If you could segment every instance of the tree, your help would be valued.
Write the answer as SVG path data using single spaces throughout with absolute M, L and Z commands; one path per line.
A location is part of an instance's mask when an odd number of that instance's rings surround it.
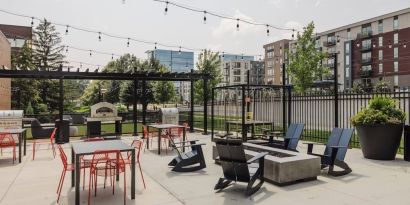
M 198 69 L 201 74 L 209 74 L 210 76 L 207 87 L 205 91 L 208 94 L 212 93 L 211 92 L 213 87 L 215 87 L 220 83 L 222 79 L 221 72 L 221 65 L 222 63 L 219 57 L 219 53 L 212 52 L 209 50 L 205 50 L 199 55 L 197 64 L 196 65 Z M 204 94 L 205 94 L 203 90 L 204 86 L 204 82 L 201 80 L 195 82 L 194 87 L 195 92 L 194 93 L 194 101 L 197 103 L 202 103 L 204 99 Z
M 159 81 L 154 84 L 154 92 L 155 90 L 154 97 L 156 102 L 164 104 L 171 101 L 175 99 L 176 94 L 175 90 L 175 86 L 173 82 L 167 81 Z
M 55 69 L 54 70 L 58 69 L 60 65 L 64 63 L 65 56 L 61 53 L 64 49 L 64 45 L 61 45 L 62 39 L 61 41 L 60 33 L 56 31 L 55 26 L 49 22 L 45 18 L 36 28 L 33 32 L 34 33 L 33 46 L 33 63 L 37 69 L 43 71 Z
M 12 109 L 24 109 L 30 106 L 34 110 L 38 110 L 37 106 L 41 101 L 38 90 L 39 82 L 33 79 L 21 79 L 13 78 L 11 81 L 12 90 L 14 91 L 12 94 Z M 33 68 L 32 57 L 32 49 L 26 44 L 24 44 L 19 53 L 12 53 L 12 60 L 11 69 L 16 69 L 18 68 L 24 70 L 28 70 Z
M 36 28 L 33 33 L 34 33 L 33 44 L 33 65 L 35 69 L 43 71 L 52 70 L 57 70 L 60 65 L 64 63 L 64 57 L 65 57 L 62 53 L 64 46 L 61 45 L 61 38 L 59 33 L 51 23 L 44 19 Z M 49 111 L 53 112 L 58 109 L 59 88 L 58 81 L 54 80 L 41 80 L 39 86 L 39 90 L 42 103 L 47 105 Z
M 293 84 L 294 84 L 296 91 L 304 93 L 312 84 L 314 80 L 318 80 L 322 76 L 328 72 L 328 68 L 322 65 L 322 61 L 327 57 L 327 54 L 315 48 L 315 40 L 312 36 L 314 31 L 314 23 L 310 22 L 304 29 L 302 34 L 297 33 L 297 42 L 294 47 L 295 48 L 290 48 L 291 51 L 289 55 L 289 65 L 287 71 L 291 78 Z

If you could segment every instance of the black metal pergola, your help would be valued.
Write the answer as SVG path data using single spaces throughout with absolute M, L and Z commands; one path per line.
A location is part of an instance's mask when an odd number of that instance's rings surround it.
M 193 132 L 194 124 L 194 82 L 200 80 L 204 80 L 204 100 L 203 104 L 204 108 L 203 112 L 204 134 L 208 134 L 207 129 L 207 114 L 208 100 L 209 96 L 206 92 L 206 87 L 211 76 L 208 74 L 202 74 L 191 69 L 191 72 L 186 73 L 166 72 L 136 71 L 136 69 L 123 73 L 106 72 L 90 71 L 88 69 L 85 71 L 81 71 L 77 69 L 73 71 L 69 69 L 64 71 L 61 65 L 58 70 L 54 71 L 23 70 L 14 70 L 0 69 L 0 78 L 12 78 L 35 79 L 54 79 L 59 80 L 59 117 L 60 123 L 63 119 L 64 105 L 64 91 L 63 80 L 121 80 L 125 80 L 134 81 L 134 87 L 133 91 L 135 97 L 137 95 L 137 91 L 138 81 L 142 81 L 142 92 L 146 94 L 146 81 L 187 81 L 191 82 L 190 99 L 190 115 L 189 117 L 190 131 Z M 134 135 L 137 135 L 137 100 L 134 96 L 133 101 L 133 113 Z M 143 105 L 142 118 L 142 123 L 146 125 L 146 107 Z M 145 101 L 143 97 L 142 101 Z

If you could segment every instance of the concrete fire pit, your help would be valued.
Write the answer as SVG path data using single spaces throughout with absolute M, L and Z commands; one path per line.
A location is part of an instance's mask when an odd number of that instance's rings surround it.
M 308 155 L 303 153 L 294 152 L 265 146 L 248 143 L 244 143 L 246 157 L 250 159 L 251 158 L 256 155 L 260 152 L 268 152 L 269 154 L 265 156 L 264 173 L 264 178 L 268 181 L 275 184 L 280 185 L 286 185 L 295 183 L 303 181 L 315 180 L 320 173 L 320 158 L 315 156 Z M 215 145 L 213 148 L 213 159 L 217 159 L 218 155 Z

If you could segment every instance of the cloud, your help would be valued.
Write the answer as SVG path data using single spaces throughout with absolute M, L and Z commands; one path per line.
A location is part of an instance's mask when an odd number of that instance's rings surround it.
M 268 1 L 267 3 L 274 6 L 274 7 L 279 8 L 283 8 L 284 4 L 283 0 L 268 0 Z
M 220 44 L 209 44 L 205 47 L 208 49 L 215 51 L 220 51 L 222 47 L 222 45 Z
M 316 7 L 320 7 L 319 6 L 321 2 L 320 0 L 317 0 L 314 6 Z
M 252 35 L 257 33 L 266 32 L 264 28 L 261 26 L 256 26 L 241 22 L 239 22 L 239 31 L 237 31 L 236 24 L 237 26 L 237 21 L 229 19 L 221 19 L 221 20 L 218 26 L 212 28 L 212 36 L 216 38 L 225 38 L 228 36 L 232 37 L 241 36 L 247 36 Z M 252 18 L 242 13 L 238 10 L 236 10 L 235 13 L 234 18 L 238 18 L 243 20 L 254 21 Z

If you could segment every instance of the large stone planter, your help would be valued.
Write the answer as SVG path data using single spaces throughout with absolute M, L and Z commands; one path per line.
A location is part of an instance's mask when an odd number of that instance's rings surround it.
M 358 125 L 356 128 L 359 136 L 359 140 L 362 151 L 365 158 L 379 160 L 394 160 L 398 149 L 400 144 L 401 138 L 403 131 L 403 124 L 377 124 L 375 125 Z

